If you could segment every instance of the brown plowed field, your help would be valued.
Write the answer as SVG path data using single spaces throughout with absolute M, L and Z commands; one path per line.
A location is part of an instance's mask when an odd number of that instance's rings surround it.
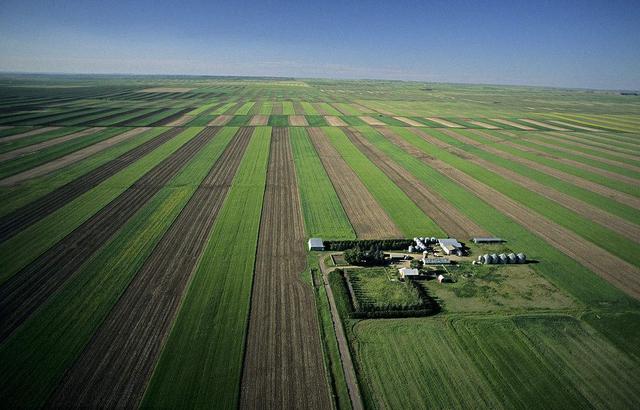
M 427 120 L 437 123 L 446 127 L 455 128 L 464 128 L 463 126 L 455 123 L 453 123 L 444 119 L 439 118 L 435 117 L 426 117 Z
M 466 160 L 506 178 L 533 192 L 535 192 L 589 219 L 623 235 L 632 240 L 640 243 L 640 228 L 636 225 L 596 207 L 556 190 L 513 171 L 472 155 L 462 150 L 449 145 L 446 150 Z M 429 142 L 435 144 L 436 138 L 432 137 L 422 137 Z M 458 134 L 452 131 L 445 132 L 454 138 L 458 138 Z
M 529 119 L 520 119 L 520 121 L 535 125 L 540 127 L 544 127 L 552 130 L 561 131 L 568 131 L 567 129 L 556 126 L 538 121 Z
M 393 118 L 399 121 L 403 122 L 408 125 L 416 127 L 425 127 L 426 125 L 417 121 L 413 120 L 412 119 L 400 116 L 394 116 Z
M 325 116 L 324 117 L 327 123 L 331 126 L 340 127 L 345 127 L 349 125 L 346 123 L 340 118 L 336 116 L 327 116 L 329 115 Z
M 481 228 L 464 214 L 460 212 L 436 192 L 431 190 L 407 170 L 380 151 L 354 129 L 346 129 L 345 132 L 352 142 L 401 189 L 411 198 L 415 201 L 416 205 L 421 209 L 441 228 L 452 237 L 467 238 L 475 236 L 488 236 L 488 232 Z M 377 130 L 388 139 L 398 138 L 391 131 L 385 128 L 381 128 Z
M 467 189 L 474 194 L 533 233 L 540 237 L 559 250 L 633 297 L 640 298 L 640 270 L 634 266 L 619 258 L 572 232 L 558 225 L 526 207 L 478 181 L 457 169 L 440 160 L 422 155 L 422 160 L 436 170 Z
M 293 102 L 294 108 L 294 112 L 298 115 L 304 115 L 305 113 L 304 109 L 301 104 L 300 101 L 295 101 Z
M 535 129 L 531 127 L 512 122 L 507 120 L 501 119 L 491 119 L 491 121 L 497 122 L 506 125 L 522 130 L 531 131 L 535 131 Z
M 311 105 L 315 108 L 319 115 L 328 115 L 328 114 L 324 108 L 318 103 L 311 103 Z
M 211 126 L 223 126 L 229 122 L 233 117 L 234 116 L 228 115 L 221 115 L 209 122 L 210 127 Z
M 404 236 L 362 183 L 359 178 L 344 160 L 319 128 L 308 128 L 311 139 L 330 178 L 353 227 L 358 237 L 364 239 L 387 238 L 400 238 Z
M 181 126 L 193 120 L 194 116 L 192 115 L 185 114 L 181 116 L 181 117 L 174 120 L 167 124 L 167 126 Z
M 209 128 L 190 140 L 146 174 L 124 192 L 30 264 L 6 281 L 0 288 L 0 341 L 4 339 L 54 292 L 97 250 L 122 226 L 212 138 L 219 129 Z
M 269 115 L 261 115 L 257 114 L 252 117 L 249 124 L 251 126 L 263 126 L 268 124 Z
M 4 143 L 24 138 L 31 136 L 42 134 L 46 132 L 57 130 L 62 127 L 49 126 L 51 127 L 44 127 L 38 128 L 22 133 L 0 138 L 0 143 Z M 12 126 L 7 126 L 3 128 L 12 128 Z
M 271 114 L 274 115 L 282 115 L 283 111 L 283 106 L 281 102 L 275 102 L 275 100 L 272 104 L 272 109 Z
M 289 116 L 289 122 L 291 126 L 308 126 L 308 123 L 305 116 L 303 115 L 291 115 L 293 116 Z
M 244 363 L 240 403 L 241 408 L 264 409 L 331 409 L 331 403 L 323 361 L 323 353 L 312 288 L 301 280 L 300 274 L 306 267 L 305 235 L 296 181 L 296 177 L 288 131 L 284 128 L 274 128 L 256 259 L 246 351 Z
M 41 150 L 61 143 L 85 136 L 93 134 L 105 129 L 104 127 L 94 127 L 48 140 L 35 144 L 27 146 L 1 154 L 0 155 L 0 161 L 6 161 L 23 155 Z
M 62 157 L 8 177 L 0 181 L 0 186 L 11 186 L 30 179 L 47 174 L 79 161 L 110 147 L 134 137 L 150 129 L 145 127 L 138 127 L 112 137 L 71 153 Z
M 223 203 L 252 134 L 252 128 L 242 128 L 230 143 L 152 253 L 73 367 L 68 371 L 49 404 L 55 407 L 77 407 L 106 408 L 121 407 L 130 408 L 138 406 L 172 323 L 190 277 L 198 261 L 216 217 Z
M 484 122 L 472 120 L 467 121 L 472 124 L 486 129 L 490 129 L 495 130 L 500 129 L 500 128 L 494 125 L 488 124 Z
M 367 124 L 369 125 L 376 126 L 383 126 L 386 124 L 385 123 L 370 116 L 360 116 L 359 118 Z
M 6 240 L 21 230 L 55 211 L 82 194 L 136 161 L 182 132 L 184 128 L 175 128 L 169 130 L 112 160 L 80 177 L 13 212 L 0 218 L 0 243 Z
M 492 146 L 487 144 L 482 144 L 463 136 L 457 136 L 460 140 L 468 144 L 476 146 L 485 151 L 506 159 L 522 164 L 531 168 L 582 188 L 607 197 L 624 204 L 636 208 L 640 208 L 640 199 L 635 197 L 592 182 L 584 179 L 555 169 L 524 158 L 511 155 Z M 471 130 L 475 133 L 484 137 L 488 137 L 488 135 L 479 130 Z

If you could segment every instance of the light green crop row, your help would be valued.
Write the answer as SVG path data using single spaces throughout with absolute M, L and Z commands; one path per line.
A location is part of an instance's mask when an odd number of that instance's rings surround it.
M 56 211 L 25 229 L 10 239 L 0 244 L 0 284 L 24 267 L 84 222 L 123 192 L 143 175 L 161 162 L 201 131 L 201 127 L 188 129 L 141 159 Z
M 306 229 L 309 236 L 316 236 L 328 239 L 354 239 L 356 235 L 331 182 L 313 146 L 306 130 L 302 128 L 289 128 L 294 161 L 295 162 L 297 179 Z
M 142 407 L 174 407 L 205 408 L 214 405 L 219 408 L 237 408 L 253 274 L 271 138 L 271 127 L 260 127 L 255 130 L 226 199 L 208 239 L 207 244 L 145 395 Z
M 180 212 L 226 147 L 237 129 L 226 128 L 210 142 L 164 187 L 98 252 L 74 275 L 70 281 L 12 335 L 0 348 L 0 360 L 8 372 L 0 372 L 0 391 L 7 404 L 41 407 L 86 344 L 115 304 L 146 259 Z
M 100 152 L 85 159 L 54 172 L 25 182 L 17 186 L 7 187 L 0 187 L 0 217 L 19 208 L 64 185 L 85 174 L 154 138 L 169 129 L 162 127 L 155 127 L 132 138 L 110 147 Z
M 355 146 L 339 128 L 333 127 L 323 127 L 322 129 L 340 154 L 362 181 L 369 191 L 380 204 L 403 234 L 409 237 L 429 235 L 441 236 L 445 234 L 401 189 L 362 153 Z M 361 128 L 362 133 L 368 131 Z
M 638 246 L 621 235 L 603 226 L 599 225 L 567 208 L 508 179 L 458 156 L 452 154 L 443 149 L 439 148 L 401 127 L 393 127 L 394 132 L 401 136 L 424 152 L 441 160 L 500 192 L 543 216 L 607 250 L 613 254 L 635 265 L 640 267 L 640 253 L 633 251 Z M 431 130 L 430 135 L 441 138 L 445 141 L 445 136 L 437 130 Z
M 541 273 L 557 286 L 586 304 L 594 304 L 605 303 L 637 306 L 636 302 L 604 280 L 574 260 L 565 255 L 525 228 L 516 221 L 498 211 L 454 181 L 445 176 L 430 166 L 409 154 L 377 133 L 370 133 L 365 136 L 393 160 L 405 168 L 425 184 L 438 192 L 448 201 L 484 229 L 494 235 L 507 238 L 512 249 L 525 251 L 529 257 L 545 262 L 533 265 L 535 270 Z

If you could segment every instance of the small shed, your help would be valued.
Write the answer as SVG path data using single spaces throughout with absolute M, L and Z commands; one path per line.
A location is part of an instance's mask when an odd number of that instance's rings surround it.
M 437 276 L 437 279 L 438 283 L 441 283 L 446 280 L 446 277 L 443 275 L 441 274 Z
M 324 251 L 324 244 L 322 239 L 320 238 L 310 238 L 308 242 L 309 251 Z
M 403 279 L 407 277 L 416 277 L 420 274 L 418 269 L 406 268 L 400 268 L 399 270 L 398 268 L 400 278 Z

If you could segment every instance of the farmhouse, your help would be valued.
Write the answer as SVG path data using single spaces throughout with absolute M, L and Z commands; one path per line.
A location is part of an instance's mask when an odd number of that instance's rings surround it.
M 498 237 L 475 237 L 471 239 L 474 243 L 479 244 L 502 243 L 507 241 L 503 239 Z
M 324 247 L 323 240 L 320 238 L 310 238 L 308 242 L 309 251 L 324 251 Z
M 446 239 L 438 239 L 438 243 L 440 247 L 446 255 L 456 254 L 460 255 L 462 251 L 462 246 L 457 240 L 452 238 Z
M 419 276 L 419 271 L 418 269 L 404 268 L 400 268 L 402 269 L 398 269 L 399 273 L 401 279 L 405 279 L 405 277 L 415 277 Z

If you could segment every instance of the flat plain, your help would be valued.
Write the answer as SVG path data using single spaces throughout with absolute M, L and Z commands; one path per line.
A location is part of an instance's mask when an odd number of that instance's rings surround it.
M 640 138 L 640 97 L 608 91 L 384 81 L 342 81 L 264 78 L 33 76 L 0 75 L 0 364 L 0 396 L 7 407 L 81 407 L 358 408 L 349 398 L 334 329 L 344 329 L 364 408 L 573 408 L 632 409 L 640 407 Z M 438 298 L 443 310 L 430 317 L 356 319 L 348 313 L 348 295 L 334 287 L 340 319 L 334 322 L 316 262 L 326 254 L 306 253 L 308 237 L 339 240 L 412 238 L 416 236 L 454 237 L 467 243 L 475 236 L 502 236 L 511 250 L 525 252 L 534 263 L 502 269 L 451 270 L 455 283 L 426 282 L 422 290 Z M 400 281 L 386 287 L 394 272 L 382 269 L 372 276 L 352 271 L 359 295 L 374 306 L 416 304 L 417 290 Z M 479 254 L 493 250 L 471 246 Z

